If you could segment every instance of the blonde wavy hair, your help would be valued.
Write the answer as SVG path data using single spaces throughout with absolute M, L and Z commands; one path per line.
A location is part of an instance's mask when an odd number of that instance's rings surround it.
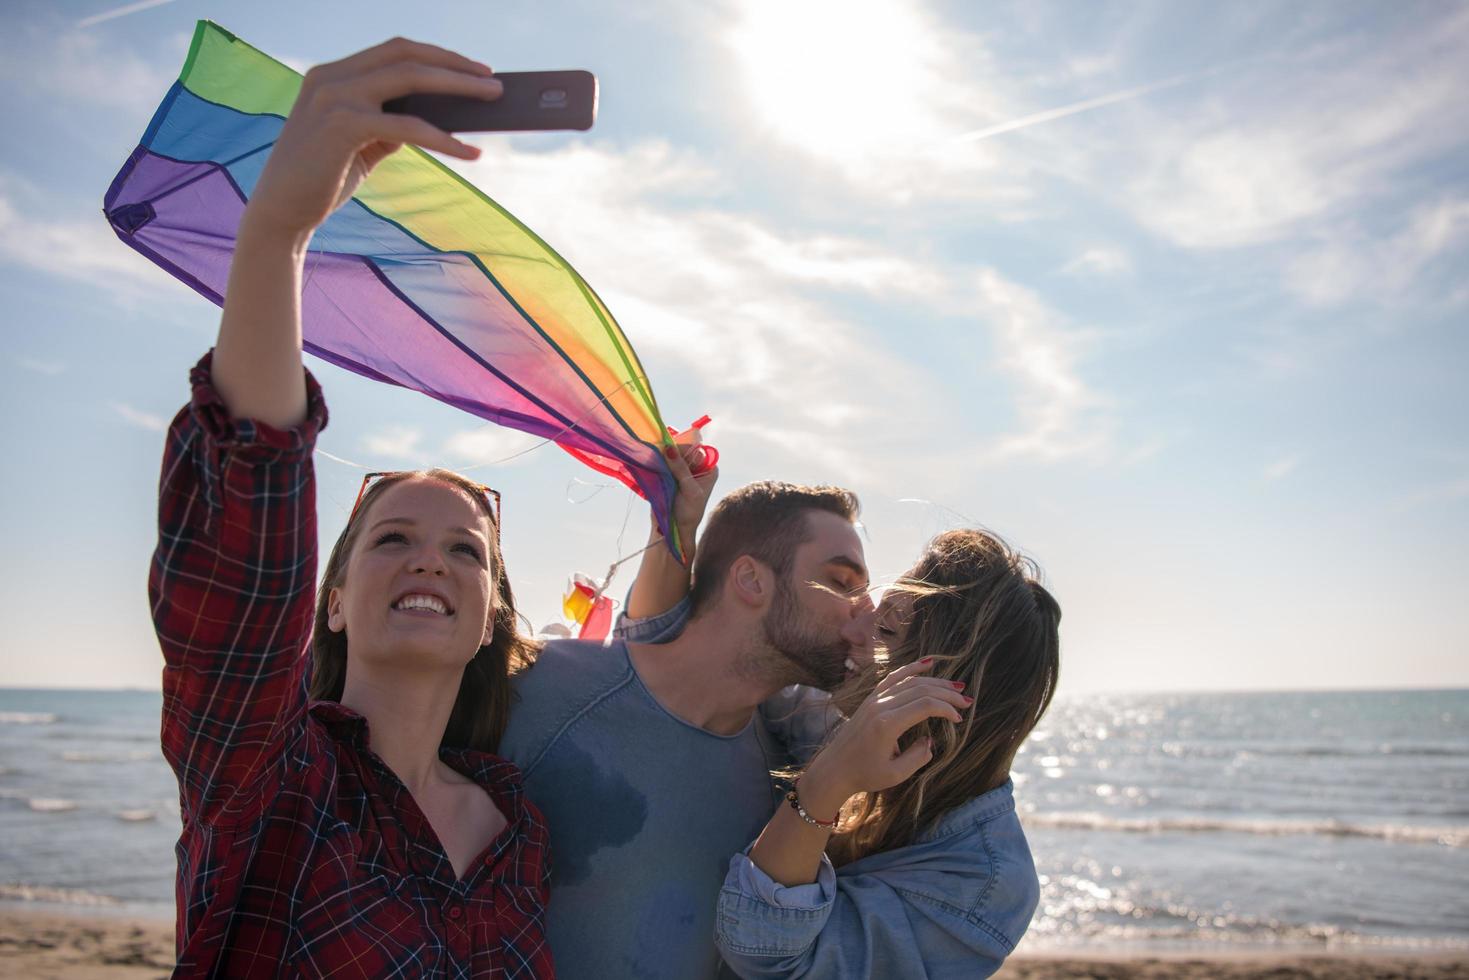
M 884 670 L 892 670 L 924 657 L 935 657 L 932 676 L 966 682 L 966 691 L 977 700 L 960 724 L 933 719 L 906 735 L 903 746 L 926 736 L 933 737 L 933 760 L 914 777 L 891 789 L 857 795 L 844 807 L 839 830 L 827 847 L 833 862 L 840 865 L 874 853 L 908 845 L 950 810 L 1005 783 L 1018 749 L 1049 707 L 1059 676 L 1059 603 L 1040 583 L 1038 567 L 990 532 L 974 529 L 948 531 L 933 539 L 912 571 L 893 587 L 913 599 L 905 636 L 889 651 Z M 870 691 L 874 677 L 853 682 Z M 838 703 L 852 694 L 838 691 Z

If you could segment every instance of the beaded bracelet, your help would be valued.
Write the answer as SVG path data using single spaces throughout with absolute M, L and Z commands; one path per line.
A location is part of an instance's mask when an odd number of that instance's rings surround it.
M 798 783 L 787 794 L 786 798 L 792 809 L 796 811 L 802 820 L 811 825 L 830 830 L 835 828 L 839 817 L 828 821 L 822 821 L 810 815 L 800 803 L 797 793 Z

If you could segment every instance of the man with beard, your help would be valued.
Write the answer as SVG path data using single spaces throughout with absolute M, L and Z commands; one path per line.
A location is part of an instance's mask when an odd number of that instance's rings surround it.
M 546 922 L 558 976 L 565 978 L 665 977 L 686 980 L 715 976 L 720 964 L 713 942 L 715 902 L 731 855 L 749 844 L 781 801 L 768 773 L 787 762 L 755 709 L 788 684 L 833 687 L 842 681 L 869 643 L 864 552 L 854 526 L 859 503 L 850 491 L 764 481 L 736 490 L 716 506 L 694 557 L 692 585 L 671 559 L 650 551 L 638 587 L 682 574 L 677 593 L 689 588 L 690 614 L 680 635 L 663 644 L 616 641 L 604 647 L 562 640 L 549 643 L 533 667 L 514 678 L 517 696 L 500 752 L 522 767 L 527 794 L 545 814 L 551 838 L 552 898 Z M 668 608 L 658 597 L 644 601 L 634 592 L 628 612 Z

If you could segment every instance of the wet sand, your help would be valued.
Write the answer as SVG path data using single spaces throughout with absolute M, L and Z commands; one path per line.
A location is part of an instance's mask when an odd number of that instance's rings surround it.
M 1273 980 L 1446 980 L 1469 977 L 1469 954 L 1294 954 L 1263 951 L 1208 955 L 1110 953 L 1084 957 L 1074 955 L 1024 954 L 1012 958 L 996 976 L 1001 980 L 1245 980 L 1252 977 Z M 13 907 L 0 907 L 0 977 L 42 980 L 151 980 L 168 977 L 173 965 L 173 926 L 168 922 L 105 916 L 73 915 Z
M 1469 953 L 1380 954 L 1376 952 L 1348 953 L 1294 953 L 1270 951 L 1243 951 L 1217 954 L 1153 954 L 1111 953 L 1080 957 L 1073 954 L 1022 954 L 1011 958 L 995 976 L 997 980 L 1248 980 L 1264 978 L 1271 980 L 1448 980 L 1469 977 Z
M 0 907 L 0 977 L 45 980 L 64 978 L 71 980 L 139 980 L 168 977 L 174 965 L 173 925 L 169 922 L 42 912 L 23 908 Z

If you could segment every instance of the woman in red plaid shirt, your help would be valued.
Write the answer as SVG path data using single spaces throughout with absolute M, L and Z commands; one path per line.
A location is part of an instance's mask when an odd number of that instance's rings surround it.
M 383 114 L 382 102 L 410 91 L 497 97 L 501 88 L 487 67 L 442 49 L 396 39 L 310 73 L 241 219 L 217 347 L 192 372 L 193 397 L 169 431 L 160 492 L 160 537 L 150 576 L 153 616 L 165 656 L 163 749 L 180 782 L 183 829 L 178 849 L 178 977 L 551 977 L 553 970 L 542 926 L 549 870 L 545 824 L 522 794 L 519 770 L 493 754 L 508 710 L 508 671 L 529 660 L 533 648 L 516 633 L 513 599 L 499 551 L 497 496 L 445 471 L 389 475 L 367 486 L 330 558 L 317 596 L 313 443 L 328 416 L 318 387 L 301 365 L 300 293 L 305 249 L 313 232 L 382 158 L 406 142 L 469 160 L 478 152 L 415 117 Z

